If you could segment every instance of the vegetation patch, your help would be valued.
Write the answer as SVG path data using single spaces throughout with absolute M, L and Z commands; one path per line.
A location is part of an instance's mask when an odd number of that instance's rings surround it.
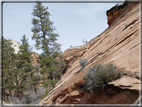
M 2 80 L 3 101 L 9 101 L 13 103 L 14 104 L 34 104 L 38 103 L 38 99 L 44 97 L 48 92 L 39 91 L 43 88 L 49 89 L 48 91 L 52 90 L 57 82 L 58 82 L 63 74 L 65 69 L 66 69 L 66 65 L 62 60 L 62 53 L 60 48 L 61 44 L 58 44 L 57 41 L 58 34 L 54 32 L 56 30 L 54 26 L 53 27 L 53 23 L 49 18 L 50 14 L 48 11 L 48 7 L 45 7 L 41 2 L 37 1 L 38 2 L 34 5 L 32 14 L 33 16 L 32 20 L 33 28 L 32 26 L 31 30 L 33 33 L 32 38 L 35 42 L 35 46 L 34 47 L 38 50 L 39 48 L 42 52 L 35 58 L 34 54 L 33 56 L 32 48 L 29 44 L 28 39 L 24 33 L 23 37 L 21 39 L 21 45 L 19 46 L 19 50 L 17 54 L 14 53 L 13 42 L 10 40 L 6 40 L 2 35 L 2 49 L 3 47 L 2 56 L 2 66 L 3 70 L 2 71 L 3 75 Z M 25 93 L 23 94 L 25 95 L 20 95 L 19 92 Z M 26 95 L 25 92 L 30 93 Z M 39 85 L 43 85 L 40 88 Z M 35 60 L 37 60 L 36 64 Z M 41 94 L 46 93 L 43 95 Z M 14 91 L 15 93 L 12 92 Z
M 44 95 L 43 93 L 41 96 L 40 101 L 45 97 L 46 97 L 46 96 L 49 92 L 50 90 L 47 89 Z
M 92 67 L 89 67 L 89 69 L 86 74 L 86 75 L 82 78 L 86 81 L 83 87 L 83 90 L 86 92 L 88 92 L 96 90 L 104 89 L 104 88 L 108 83 L 109 82 L 117 79 L 123 76 L 124 75 L 123 71 L 119 70 L 115 65 L 111 64 L 106 65 L 102 64 L 97 64 Z
M 81 59 L 80 57 L 79 62 L 81 67 L 80 70 L 76 73 L 78 73 L 83 70 L 86 66 L 88 62 L 87 63 L 87 59 Z
M 85 68 L 87 64 L 87 59 L 82 59 L 80 58 L 79 60 L 81 67 Z

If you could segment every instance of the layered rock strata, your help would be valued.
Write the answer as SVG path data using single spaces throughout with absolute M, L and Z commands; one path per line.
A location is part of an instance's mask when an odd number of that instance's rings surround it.
M 139 11 L 139 3 L 129 4 L 129 2 L 126 6 L 124 3 L 125 12 L 123 9 L 123 14 L 121 14 L 118 18 L 118 20 L 113 21 L 113 24 L 109 27 L 102 33 L 96 37 L 86 44 L 86 47 L 82 49 L 79 48 L 75 49 L 69 49 L 64 52 L 64 59 L 69 65 L 65 73 L 61 79 L 56 85 L 54 89 L 48 93 L 48 94 L 39 104 L 39 105 L 50 104 L 131 104 L 139 97 L 140 85 L 141 83 L 139 73 L 139 64 L 140 55 L 139 50 L 140 46 L 139 33 L 140 20 Z M 83 79 L 83 77 L 88 69 L 88 67 L 92 66 L 97 63 L 101 63 L 106 64 L 111 63 L 115 64 L 118 68 L 120 68 L 124 70 L 125 76 L 117 80 L 110 82 L 108 86 L 103 91 L 86 93 L 82 91 L 82 87 L 85 82 Z M 78 72 L 81 68 L 79 61 L 79 58 L 86 59 L 88 62 L 87 66 L 80 72 L 78 74 Z M 133 8 L 129 9 L 128 5 L 133 5 Z M 77 58 L 74 61 L 73 58 Z
M 109 10 L 106 12 L 108 22 L 107 22 L 109 26 L 116 20 L 118 20 L 119 17 L 121 16 L 121 17 L 131 10 L 133 9 L 133 6 L 134 8 L 137 3 L 136 2 L 132 3 L 124 2 L 126 3 L 124 3 L 120 5 L 117 4 L 117 5 L 113 7 Z

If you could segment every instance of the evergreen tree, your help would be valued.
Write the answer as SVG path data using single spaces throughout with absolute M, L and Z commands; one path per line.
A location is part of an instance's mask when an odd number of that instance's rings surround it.
M 53 22 L 49 20 L 50 13 L 47 11 L 48 7 L 43 6 L 41 2 L 37 2 L 34 7 L 32 14 L 35 17 L 32 19 L 32 23 L 33 25 L 32 30 L 33 34 L 32 39 L 36 41 L 36 45 L 35 45 L 37 49 L 41 49 L 43 51 L 41 55 L 39 55 L 40 62 L 40 66 L 41 68 L 40 72 L 43 76 L 43 85 L 46 86 L 53 87 L 58 80 L 59 77 L 60 79 L 61 73 L 59 73 L 61 66 L 66 65 L 62 62 L 54 59 L 58 56 L 60 56 L 61 52 L 60 47 L 61 45 L 56 42 L 59 35 L 56 33 L 54 33 L 55 29 L 53 26 Z M 48 81 L 45 80 L 49 79 L 48 80 Z
M 29 86 L 32 86 L 36 94 L 37 94 L 37 90 L 36 88 L 38 84 L 39 80 L 39 77 L 36 75 L 35 74 L 36 70 L 35 72 L 35 68 L 32 64 L 32 63 L 31 54 L 32 56 L 31 48 L 28 42 L 28 40 L 24 34 L 21 40 L 22 44 L 19 48 L 20 48 L 20 51 L 18 52 L 19 58 L 17 64 L 17 70 L 18 70 L 20 74 L 19 76 L 20 80 L 19 85 L 20 90 L 27 90 Z
M 39 2 L 38 1 L 34 7 L 32 14 L 35 18 L 32 19 L 32 24 L 34 25 L 32 29 L 33 34 L 32 39 L 36 41 L 36 45 L 35 45 L 37 49 L 41 49 L 43 50 L 43 54 L 46 55 L 51 55 L 56 57 L 60 51 L 60 44 L 57 43 L 56 40 L 57 42 L 57 37 L 60 36 L 56 33 L 54 33 L 55 28 L 53 26 L 53 22 L 49 20 L 50 13 L 47 11 L 48 7 L 42 6 L 43 5 Z
M 12 42 L 9 40 L 4 39 L 4 37 L 2 37 L 3 46 L 2 57 L 2 76 L 3 74 L 2 78 L 3 82 L 2 80 L 3 84 L 2 83 L 3 87 L 2 87 L 4 92 L 6 91 L 4 90 L 8 90 L 11 95 L 11 91 L 16 89 L 15 85 L 15 81 L 14 77 L 18 75 L 18 73 L 16 73 L 15 64 L 16 55 L 14 53 L 14 48 L 12 48 Z M 6 93 L 3 94 L 5 94 L 5 101 L 6 99 Z

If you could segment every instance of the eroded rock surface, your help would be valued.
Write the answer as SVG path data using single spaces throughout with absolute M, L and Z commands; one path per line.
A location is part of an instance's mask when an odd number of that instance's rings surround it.
M 125 76 L 123 76 L 123 77 L 115 81 L 113 81 L 107 84 L 110 84 L 118 87 L 122 89 L 127 89 L 134 90 L 138 92 L 140 89 L 140 87 L 141 81 L 133 77 Z
M 80 50 L 83 47 L 72 50 L 74 49 L 69 49 L 64 52 L 64 57 L 66 61 L 68 61 L 69 66 L 65 73 L 61 79 L 56 85 L 54 89 L 48 93 L 48 94 L 39 104 L 39 105 L 48 104 L 130 104 L 134 102 L 139 96 L 139 93 L 141 81 L 139 79 L 139 50 L 140 46 L 139 33 L 139 26 L 140 22 L 139 15 L 139 5 L 138 3 L 134 3 L 131 9 L 127 9 L 130 7 L 124 5 L 125 11 L 120 15 L 118 20 L 115 20 L 111 26 L 107 28 L 104 32 L 87 43 L 84 49 Z M 110 82 L 108 86 L 104 88 L 104 91 L 85 93 L 86 92 L 82 91 L 82 87 L 84 83 L 83 77 L 88 69 L 89 66 L 92 66 L 97 63 L 103 63 L 105 64 L 112 63 L 114 64 L 125 71 L 125 76 L 115 81 Z M 86 67 L 80 72 L 78 72 L 81 68 L 79 61 L 79 58 L 86 59 L 87 59 L 88 63 Z M 77 58 L 74 60 L 73 62 L 73 58 Z
M 133 9 L 133 7 L 138 3 L 130 3 L 126 2 L 121 5 L 117 5 L 113 7 L 109 10 L 106 12 L 107 16 L 107 18 L 108 22 L 107 22 L 109 26 L 116 20 L 118 20 L 119 17 L 124 15 L 129 11 Z

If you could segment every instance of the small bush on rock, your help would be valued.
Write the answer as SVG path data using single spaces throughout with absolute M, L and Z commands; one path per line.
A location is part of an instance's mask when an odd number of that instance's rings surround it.
M 81 68 L 80 69 L 77 73 L 78 73 L 83 70 L 86 66 L 87 64 L 87 60 L 86 59 L 82 59 L 80 58 L 79 60 Z
M 81 59 L 80 57 L 79 61 L 82 68 L 86 68 L 85 67 L 87 64 L 87 60 L 85 59 Z
M 93 91 L 99 89 L 99 90 L 104 88 L 107 84 L 109 82 L 113 80 L 117 80 L 116 79 L 121 77 L 125 74 L 120 70 L 115 66 L 116 65 L 110 64 L 106 65 L 106 66 L 103 64 L 97 64 L 92 67 L 89 67 L 89 70 L 88 70 L 86 75 L 82 78 L 86 81 L 83 88 L 84 91 L 87 92 Z

